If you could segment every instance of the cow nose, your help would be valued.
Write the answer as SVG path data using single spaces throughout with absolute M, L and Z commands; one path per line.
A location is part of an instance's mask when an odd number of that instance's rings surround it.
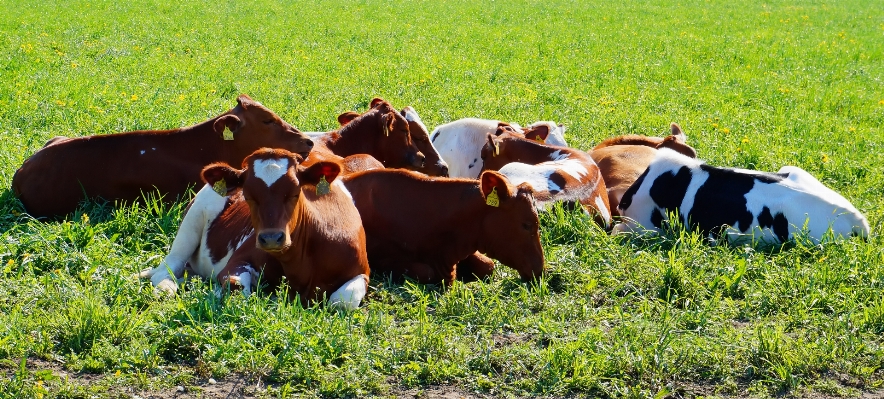
M 447 165 L 443 164 L 442 165 L 440 169 L 441 169 L 441 176 L 444 177 L 449 177 L 449 169 Z
M 261 233 L 258 236 L 258 242 L 261 248 L 266 249 L 274 249 L 281 248 L 284 240 L 284 233 L 280 231 L 277 232 Z
M 305 143 L 308 147 L 312 148 L 314 146 L 314 142 L 312 140 L 308 139 L 307 139 Z

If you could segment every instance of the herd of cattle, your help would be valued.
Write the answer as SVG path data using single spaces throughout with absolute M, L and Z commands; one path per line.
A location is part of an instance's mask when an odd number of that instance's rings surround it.
M 567 146 L 562 125 L 541 121 L 524 127 L 495 120 L 468 118 L 440 125 L 431 134 L 411 106 L 398 111 L 386 101 L 374 98 L 367 113 L 346 112 L 338 117 L 340 129 L 325 133 L 303 133 L 261 104 L 241 94 L 236 107 L 215 118 L 190 127 L 160 131 L 141 131 L 73 138 L 55 137 L 24 162 L 13 177 L 12 190 L 31 216 L 52 220 L 72 213 L 83 200 L 138 201 L 145 192 L 158 190 L 168 201 L 183 197 L 189 188 L 204 183 L 188 207 L 169 253 L 158 266 L 139 273 L 161 291 L 175 292 L 186 271 L 250 293 L 260 285 L 272 289 L 285 282 L 292 297 L 298 296 L 303 303 L 323 300 L 347 310 L 358 307 L 366 292 L 370 270 L 429 284 L 489 278 L 496 260 L 516 270 L 525 281 L 543 274 L 545 266 L 537 211 L 559 201 L 583 210 L 608 232 L 654 232 L 666 227 L 670 217 L 713 238 L 736 242 L 783 242 L 800 235 L 816 243 L 845 236 L 868 236 L 870 224 L 847 200 L 798 167 L 787 166 L 774 173 L 710 166 L 700 161 L 678 125 L 672 123 L 669 137 L 622 136 L 605 140 L 587 153 Z

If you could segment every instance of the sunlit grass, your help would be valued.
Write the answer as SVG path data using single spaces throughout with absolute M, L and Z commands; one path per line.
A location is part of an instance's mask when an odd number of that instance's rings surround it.
M 884 245 L 877 233 L 884 225 L 884 131 L 884 8 L 866 1 L 780 2 L 461 2 L 200 3 L 155 1 L 139 2 L 53 2 L 4 4 L 0 25 L 0 278 L 0 370 L 11 382 L 0 387 L 0 397 L 108 395 L 120 386 L 172 388 L 241 372 L 271 382 L 269 394 L 353 397 L 390 394 L 391 389 L 441 385 L 489 395 L 640 397 L 701 394 L 766 396 L 787 393 L 853 394 L 883 386 Z M 542 237 L 550 269 L 543 282 L 523 285 L 516 274 L 502 266 L 491 281 L 442 287 L 390 283 L 375 275 L 365 306 L 352 314 L 299 306 L 271 295 L 215 297 L 209 282 L 191 281 L 175 298 L 156 298 L 147 282 L 131 279 L 133 273 L 158 263 L 174 237 L 184 206 L 89 204 L 63 222 L 39 223 L 29 219 L 8 190 L 15 169 L 50 138 L 191 125 L 231 108 L 238 93 L 247 93 L 305 131 L 333 129 L 340 111 L 364 110 L 372 96 L 382 96 L 398 107 L 413 105 L 429 127 L 470 115 L 525 123 L 550 119 L 566 124 L 569 143 L 586 150 L 605 137 L 621 134 L 665 135 L 670 122 L 679 122 L 702 157 L 716 165 L 772 170 L 788 164 L 800 166 L 852 201 L 869 218 L 874 235 L 867 241 L 851 240 L 819 247 L 795 243 L 779 249 L 712 246 L 698 235 L 677 230 L 654 238 L 610 237 L 580 215 L 557 210 L 542 216 Z M 104 377 L 85 387 L 22 364 L 24 358 L 47 361 L 69 372 L 97 373 Z

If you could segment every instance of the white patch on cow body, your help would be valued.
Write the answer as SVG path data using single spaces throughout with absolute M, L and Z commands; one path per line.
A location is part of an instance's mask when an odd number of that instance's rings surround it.
M 551 163 L 544 163 L 536 165 L 532 165 L 516 162 L 511 162 L 500 169 L 499 172 L 505 176 L 512 185 L 517 186 L 522 183 L 528 183 L 536 191 L 562 191 L 565 187 L 560 187 L 556 184 L 550 178 L 557 170 L 556 166 Z
M 611 215 L 610 211 L 606 205 L 605 205 L 604 201 L 601 196 L 596 196 L 594 203 L 597 209 L 605 222 L 605 226 L 610 226 L 611 220 Z
M 254 175 L 263 181 L 264 181 L 268 188 L 280 178 L 287 173 L 289 161 L 286 157 L 279 159 L 259 159 L 254 161 L 252 168 Z
M 336 307 L 347 310 L 354 310 L 358 308 L 367 291 L 366 280 L 366 275 L 360 274 L 345 283 L 328 297 L 328 302 L 330 306 Z
M 335 179 L 331 184 L 332 187 L 336 190 L 338 190 L 342 192 L 349 200 L 355 204 L 355 201 L 352 196 L 350 192 L 346 187 L 342 181 L 341 179 Z
M 213 265 L 206 265 L 204 256 L 197 256 L 205 246 L 205 239 L 208 228 L 223 210 L 226 203 L 226 198 L 219 196 L 209 185 L 205 185 L 196 195 L 187 213 L 181 223 L 168 255 L 164 259 L 156 268 L 143 271 L 140 275 L 145 278 L 150 278 L 153 285 L 159 290 L 174 293 L 178 288 L 174 281 L 183 274 L 186 265 L 189 261 L 195 273 L 205 277 L 214 276 L 211 272 L 205 273 Z

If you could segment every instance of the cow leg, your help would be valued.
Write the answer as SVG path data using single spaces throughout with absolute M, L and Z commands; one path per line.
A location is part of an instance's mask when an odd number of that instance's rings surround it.
M 405 276 L 414 280 L 421 284 L 429 284 L 443 282 L 450 285 L 453 281 L 455 276 L 455 269 L 454 265 L 441 273 L 434 267 L 425 263 L 402 260 L 394 260 L 389 259 L 378 262 L 374 262 L 370 261 L 370 268 L 377 270 L 392 271 L 395 279 Z
M 150 278 L 156 290 L 172 294 L 177 291 L 176 279 L 182 276 L 186 263 L 197 251 L 210 221 L 216 217 L 223 209 L 226 200 L 215 193 L 209 186 L 205 186 L 194 199 L 188 211 L 184 216 L 169 253 L 157 267 L 152 269 L 146 269 L 139 273 L 140 278 Z
M 217 275 L 218 283 L 215 289 L 216 296 L 220 296 L 223 289 L 227 289 L 231 291 L 236 291 L 241 290 L 244 296 L 249 296 L 256 284 L 259 274 L 257 270 L 252 265 L 248 263 L 237 262 L 235 265 L 230 263 Z
M 457 263 L 456 271 L 457 279 L 463 282 L 471 282 L 479 280 L 488 280 L 493 273 L 495 265 L 494 261 L 478 252 L 474 253 Z
M 358 308 L 367 291 L 367 282 L 368 278 L 365 274 L 360 274 L 347 282 L 329 296 L 328 302 L 331 306 L 347 310 L 354 310 Z

